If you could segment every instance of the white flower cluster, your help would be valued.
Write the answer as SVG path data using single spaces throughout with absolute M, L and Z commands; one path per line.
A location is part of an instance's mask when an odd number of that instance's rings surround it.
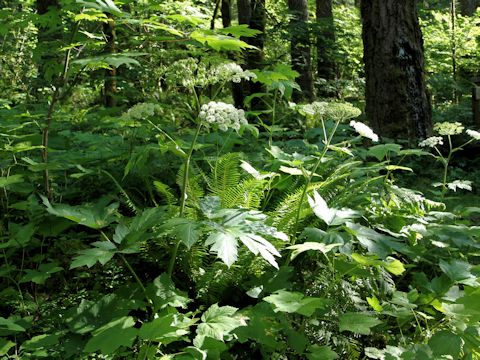
M 167 68 L 164 69 L 165 79 L 168 85 L 181 85 L 185 87 L 190 88 L 193 86 L 203 86 L 208 85 L 209 81 L 209 76 L 207 76 L 207 70 L 204 64 L 198 63 L 197 59 L 191 58 L 187 58 L 176 61 L 171 65 Z
M 448 122 L 441 122 L 443 123 L 438 123 L 434 125 L 434 130 L 438 132 L 439 135 L 454 135 L 459 134 L 463 132 L 464 128 L 461 123 L 457 122 L 452 122 L 454 123 Z
M 419 145 L 421 147 L 428 147 L 432 148 L 438 145 L 443 145 L 443 138 L 434 136 L 435 137 L 430 137 L 420 142 Z
M 379 139 L 377 134 L 374 133 L 372 129 L 363 123 L 361 122 L 351 121 L 350 124 L 355 130 L 358 134 L 362 136 L 370 139 L 374 142 L 378 142 Z
M 238 131 L 242 125 L 247 125 L 248 123 L 245 117 L 244 111 L 240 109 L 236 109 L 233 105 L 220 102 L 215 102 L 213 101 L 203 105 L 199 114 L 199 119 L 204 122 L 206 126 L 219 129 L 223 131 L 227 131 L 230 128 Z
M 214 69 L 214 76 L 218 78 L 218 80 L 223 81 L 231 81 L 235 83 L 240 83 L 242 79 L 248 80 L 253 79 L 257 77 L 254 73 L 248 70 L 243 70 L 241 66 L 235 63 L 226 63 L 220 65 Z
M 472 130 L 466 130 L 466 132 L 469 136 L 475 140 L 480 140 L 480 132 L 479 132 Z
M 161 106 L 157 104 L 151 103 L 138 103 L 132 107 L 125 113 L 124 113 L 122 117 L 127 120 L 141 120 L 153 116 L 157 113 L 161 112 Z

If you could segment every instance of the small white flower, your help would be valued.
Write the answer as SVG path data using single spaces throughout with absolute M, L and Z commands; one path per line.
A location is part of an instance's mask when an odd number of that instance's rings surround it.
M 223 131 L 227 131 L 230 127 L 236 131 L 240 130 L 242 125 L 247 125 L 248 123 L 245 117 L 244 111 L 240 109 L 236 109 L 233 105 L 220 102 L 215 102 L 213 101 L 203 105 L 199 114 L 199 119 L 204 122 L 207 127 L 217 128 Z
M 122 117 L 127 120 L 141 120 L 153 116 L 157 113 L 161 112 L 161 108 L 160 105 L 151 103 L 138 103 L 132 107 L 125 113 L 124 113 Z
M 374 142 L 378 142 L 379 139 L 377 134 L 375 134 L 371 128 L 361 122 L 351 121 L 349 126 L 352 126 L 358 134 L 362 136 L 370 139 Z
M 420 142 L 419 145 L 421 147 L 434 147 L 437 145 L 443 145 L 443 138 L 441 137 L 430 137 Z
M 213 73 L 216 78 L 220 81 L 231 81 L 235 83 L 240 83 L 242 79 L 249 80 L 257 77 L 253 72 L 247 70 L 243 70 L 241 66 L 235 63 L 227 63 L 221 65 L 214 69 Z
M 480 140 L 480 132 L 479 132 L 472 130 L 468 129 L 470 130 L 466 130 L 466 133 L 471 137 L 476 140 Z
M 443 135 L 454 135 L 462 133 L 464 129 L 464 127 L 461 123 L 457 122 L 452 122 L 454 123 L 448 122 L 441 122 L 443 123 L 438 123 L 434 125 L 434 130 L 438 132 L 438 134 Z

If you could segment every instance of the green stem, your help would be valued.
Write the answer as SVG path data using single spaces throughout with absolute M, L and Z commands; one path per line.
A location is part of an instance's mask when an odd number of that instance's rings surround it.
M 295 221 L 293 229 L 293 236 L 292 245 L 294 245 L 296 241 L 297 230 L 300 218 L 301 211 L 308 189 L 317 170 L 328 149 L 339 124 L 339 121 L 336 121 L 333 131 L 327 139 L 326 130 L 324 130 L 324 135 L 327 140 L 325 146 L 322 152 L 309 176 L 302 192 L 297 210 Z M 322 122 L 323 125 L 323 119 Z
M 119 253 L 118 253 L 120 257 L 126 266 L 128 270 L 129 270 L 136 281 L 144 293 L 145 296 L 148 302 L 151 304 L 153 303 L 151 299 L 149 298 L 147 294 L 146 289 L 141 280 L 138 276 L 133 268 L 123 254 Z M 108 242 L 113 243 L 105 233 L 101 230 L 99 231 L 102 235 Z
M 180 203 L 180 208 L 179 217 L 183 216 L 185 209 L 189 172 L 190 164 L 195 145 L 199 135 L 203 122 L 199 121 L 197 128 L 188 153 L 187 158 L 185 162 L 184 171 L 182 182 L 182 187 Z M 177 240 L 176 244 L 169 263 L 168 270 L 168 274 L 171 278 L 177 254 L 180 244 L 180 240 Z

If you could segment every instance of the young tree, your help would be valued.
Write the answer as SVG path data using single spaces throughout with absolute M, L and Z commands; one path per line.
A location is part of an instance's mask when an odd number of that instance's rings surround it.
M 314 97 L 313 88 L 313 81 L 311 67 L 311 53 L 308 26 L 308 0 L 288 0 L 288 6 L 292 16 L 290 23 L 291 41 L 291 56 L 292 68 L 300 74 L 297 80 L 298 84 L 300 85 L 301 91 L 295 91 L 293 95 L 295 101 L 301 101 L 303 100 L 312 101 Z
M 424 77 L 424 67 L 423 42 L 417 14 L 417 0 L 363 0 L 361 6 L 363 29 L 364 57 L 366 81 L 366 114 L 372 126 L 380 135 L 393 138 L 407 138 L 411 140 L 421 139 L 427 137 L 432 126 L 430 101 L 427 95 Z
M 335 35 L 333 21 L 332 0 L 316 0 L 316 18 L 318 26 L 317 39 L 317 73 L 319 78 L 329 81 L 336 79 L 336 68 L 333 53 L 335 42 Z M 319 93 L 324 96 L 329 96 L 328 92 L 324 90 Z

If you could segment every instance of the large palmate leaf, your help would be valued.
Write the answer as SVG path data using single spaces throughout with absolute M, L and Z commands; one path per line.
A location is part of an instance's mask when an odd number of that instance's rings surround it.
M 467 262 L 460 260 L 452 260 L 451 262 L 447 262 L 443 260 L 440 260 L 439 265 L 442 271 L 452 280 L 459 283 L 472 286 L 479 286 L 476 276 L 471 273 L 472 266 Z
M 208 46 L 217 51 L 239 51 L 247 48 L 254 49 L 255 47 L 245 42 L 234 37 L 218 34 L 213 31 L 209 30 L 197 30 L 190 34 L 190 37 L 198 42 Z
M 63 270 L 63 268 L 59 266 L 56 262 L 45 264 L 41 264 L 37 270 L 25 270 L 26 274 L 20 279 L 19 283 L 29 282 L 33 282 L 37 284 L 44 284 L 47 279 L 50 278 L 51 274 L 58 272 Z
M 84 352 L 91 353 L 98 351 L 105 355 L 113 354 L 120 346 L 130 347 L 137 336 L 138 330 L 133 327 L 135 324 L 135 320 L 130 316 L 125 316 L 112 321 L 93 332 L 92 337 L 85 346 Z
M 190 320 L 186 322 L 180 321 L 178 317 L 182 316 L 178 314 L 169 314 L 158 318 L 148 323 L 144 323 L 139 331 L 139 336 L 143 339 L 158 342 L 166 345 L 170 342 L 180 340 L 185 335 L 189 334 L 188 326 L 194 323 Z
M 102 12 L 105 12 L 118 16 L 122 15 L 122 11 L 115 5 L 114 0 L 77 0 L 77 4 L 78 3 L 86 7 L 86 8 L 90 8 L 98 10 Z
M 367 335 L 371 335 L 371 328 L 382 323 L 380 320 L 370 315 L 363 313 L 358 313 L 348 312 L 340 315 L 339 320 L 340 321 L 339 326 L 340 331 L 348 331 L 360 334 Z
M 235 315 L 238 309 L 230 306 L 225 306 L 219 307 L 218 304 L 214 304 L 205 311 L 201 318 L 202 323 L 199 324 L 197 328 L 197 337 L 208 337 L 221 340 L 233 330 L 241 326 L 246 326 L 245 318 Z
M 175 288 L 175 286 L 173 282 L 167 274 L 162 274 L 154 280 L 152 284 L 147 287 L 147 291 L 150 296 L 154 301 L 156 308 L 160 309 L 164 308 L 168 306 L 186 308 L 188 303 L 191 301 L 185 293 Z
M 6 177 L 0 177 L 0 188 L 9 186 L 10 185 L 23 182 L 23 175 L 20 175 L 16 174 L 18 175 L 13 175 Z
M 70 269 L 79 268 L 77 267 L 86 266 L 90 268 L 98 262 L 103 265 L 110 261 L 117 251 L 117 247 L 112 242 L 104 241 L 99 241 L 92 243 L 94 247 L 89 249 L 81 250 L 77 253 L 80 254 L 76 256 L 70 266 Z
M 202 233 L 201 228 L 199 223 L 193 220 L 188 219 L 184 218 L 173 218 L 168 220 L 163 224 L 162 228 L 165 232 L 173 235 L 185 245 L 189 249 L 197 242 L 200 237 Z
M 41 195 L 42 200 L 47 209 L 50 214 L 65 218 L 85 226 L 95 229 L 100 229 L 107 226 L 116 219 L 116 211 L 118 207 L 118 203 L 112 203 L 108 205 L 109 201 L 108 199 L 104 198 L 95 204 L 91 204 L 78 206 L 72 206 L 63 204 L 59 204 L 52 206 L 47 198 Z
M 341 209 L 329 208 L 326 202 L 320 195 L 317 191 L 314 191 L 314 198 L 308 197 L 308 201 L 314 213 L 328 225 L 339 225 L 344 223 L 350 219 L 357 218 L 361 215 L 359 213 L 350 209 Z
M 330 301 L 324 298 L 312 297 L 304 296 L 304 294 L 297 292 L 293 292 L 282 290 L 278 290 L 273 294 L 264 298 L 263 300 L 274 305 L 274 311 L 279 312 L 296 313 L 307 316 L 311 316 L 315 311 L 315 310 L 324 308 Z

